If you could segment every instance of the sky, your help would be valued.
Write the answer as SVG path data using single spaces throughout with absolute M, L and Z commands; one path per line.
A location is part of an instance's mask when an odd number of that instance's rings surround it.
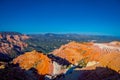
M 77 33 L 88 34 L 92 34 L 109 35 L 120 36 L 120 0 L 0 0 L 0 31 L 14 31 L 23 33 L 27 34 L 40 33 Z

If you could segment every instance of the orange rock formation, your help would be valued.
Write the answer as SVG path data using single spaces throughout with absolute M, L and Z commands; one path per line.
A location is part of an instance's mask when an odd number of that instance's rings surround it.
M 80 44 L 75 42 L 71 42 L 67 44 L 62 46 L 58 49 L 54 50 L 53 53 L 54 54 L 60 57 L 64 58 L 69 61 L 69 62 L 74 64 L 75 63 L 81 59 L 82 59 L 85 54 L 86 56 L 86 51 L 88 55 L 89 53 L 90 55 L 91 50 L 92 49 L 85 45 L 89 45 L 91 46 L 93 44 L 89 44 L 83 45 L 85 44 Z
M 74 64 L 83 59 L 87 62 L 92 61 L 96 61 L 98 62 L 103 55 L 115 52 L 120 52 L 120 48 L 117 46 L 116 46 L 107 45 L 111 43 L 89 43 L 91 42 L 83 43 L 71 42 L 67 44 L 62 46 L 58 49 L 57 49 L 52 52 L 53 54 L 62 58 L 64 58 L 73 64 Z
M 53 70 L 53 67 L 51 59 L 49 59 L 46 55 L 42 55 L 44 54 L 38 52 L 34 50 L 35 51 L 30 52 L 26 52 L 25 54 L 19 56 L 15 59 L 13 61 L 14 64 L 18 64 L 17 63 L 19 64 L 21 68 L 28 70 L 28 69 L 35 68 L 38 72 L 40 75 L 52 74 Z
M 120 59 L 120 53 L 110 53 L 112 54 L 107 54 L 101 58 L 99 62 L 100 62 L 100 63 L 103 67 L 107 67 L 111 69 L 116 71 L 116 72 L 120 73 L 120 61 L 119 63 Z
M 14 46 L 18 46 L 19 48 L 19 50 L 23 50 L 24 48 L 28 46 L 25 42 L 22 41 L 30 38 L 29 37 L 25 35 L 13 35 L 7 34 L 3 34 L 1 35 L 0 33 L 0 53 L 9 54 L 13 53 L 15 48 L 14 47 Z

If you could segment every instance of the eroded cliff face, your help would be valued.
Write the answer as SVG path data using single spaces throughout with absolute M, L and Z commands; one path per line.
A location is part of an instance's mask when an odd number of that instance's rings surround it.
M 9 34 L 5 33 L 7 34 L 0 34 L 0 54 L 6 54 L 12 58 L 16 57 L 16 56 L 22 52 L 22 50 L 28 46 L 28 44 L 27 44 L 23 41 L 29 39 L 29 37 L 25 35 L 21 34 L 22 35 L 13 34 Z
M 78 61 L 83 59 L 87 60 L 87 64 L 86 67 L 82 68 L 76 68 L 69 73 L 69 74 L 62 76 L 58 79 L 56 80 L 109 80 L 107 79 L 114 80 L 119 80 L 120 78 L 120 62 L 119 64 L 120 58 L 120 48 L 118 43 L 120 42 L 101 43 L 80 43 L 72 42 L 70 43 L 65 45 L 61 47 L 61 48 L 54 51 L 53 52 L 54 54 L 63 58 L 65 58 L 69 61 L 74 64 Z M 73 60 L 74 59 L 77 61 L 73 62 L 71 59 L 71 55 Z M 84 51 L 85 50 L 84 54 L 82 51 Z
M 83 56 L 87 54 L 87 55 L 91 53 L 92 49 L 90 48 L 93 44 L 90 43 L 90 44 L 86 44 L 86 45 L 75 42 L 71 42 L 67 44 L 62 46 L 58 49 L 54 50 L 52 53 L 57 56 L 64 58 L 70 62 L 70 63 L 74 64 L 83 58 Z M 88 45 L 90 46 L 88 47 L 87 45 Z
M 100 62 L 100 63 L 103 67 L 107 67 L 113 70 L 114 70 L 120 74 L 120 61 L 119 63 L 120 59 L 120 51 L 119 53 L 115 53 L 107 54 L 101 58 L 99 62 Z
M 106 54 L 113 53 L 117 52 L 116 53 L 120 52 L 120 48 L 119 45 L 115 45 L 115 42 L 114 45 L 111 41 L 111 43 L 93 43 L 89 42 L 87 43 L 83 43 L 71 42 L 67 44 L 62 46 L 58 49 L 57 49 L 52 52 L 53 54 L 62 58 L 64 58 L 70 62 L 70 63 L 74 64 L 79 63 L 80 60 L 85 60 L 86 63 L 93 61 L 99 62 L 99 60 L 102 59 L 100 58 Z
M 14 65 L 15 64 L 19 64 L 19 66 L 23 69 L 30 70 L 28 69 L 35 68 L 37 70 L 40 75 L 52 74 L 53 70 L 53 65 L 51 59 L 50 59 L 45 55 L 43 55 L 43 53 L 38 52 L 34 50 L 35 51 L 30 52 L 26 52 L 25 54 L 19 56 L 13 60 Z

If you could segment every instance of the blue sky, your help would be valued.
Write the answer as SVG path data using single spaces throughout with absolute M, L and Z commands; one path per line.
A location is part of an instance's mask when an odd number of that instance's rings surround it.
M 54 33 L 74 33 L 93 34 L 112 35 L 116 36 L 120 36 L 120 0 L 0 0 L 0 31 L 15 31 L 23 33 Z

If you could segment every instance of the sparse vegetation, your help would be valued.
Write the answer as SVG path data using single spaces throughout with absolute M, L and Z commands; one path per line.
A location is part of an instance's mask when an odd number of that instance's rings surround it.
M 86 67 L 87 63 L 85 60 L 86 59 L 81 59 L 83 60 L 78 61 L 78 65 L 82 67 Z

